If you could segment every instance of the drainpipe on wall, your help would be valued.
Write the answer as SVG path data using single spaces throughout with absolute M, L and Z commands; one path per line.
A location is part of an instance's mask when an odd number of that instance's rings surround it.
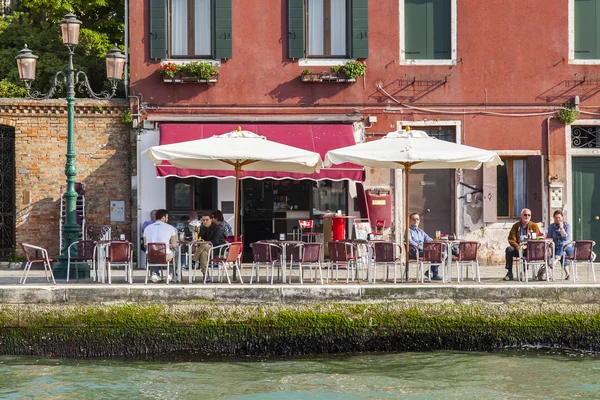
M 124 73 L 124 77 L 125 97 L 128 97 L 129 90 L 128 89 L 128 66 L 129 62 L 128 43 L 129 42 L 128 37 L 128 0 L 125 0 L 124 17 L 125 22 L 124 33 L 124 51 L 125 57 Z
M 136 234 L 136 242 L 137 265 L 138 269 L 144 263 L 141 263 L 141 224 L 142 212 L 140 204 L 141 185 L 140 170 L 140 150 L 141 142 L 140 115 L 140 109 L 141 95 L 130 95 L 127 97 L 136 99 L 136 112 L 131 114 L 132 118 L 135 123 L 134 125 L 136 138 L 136 226 L 135 230 Z M 131 103 L 130 108 L 131 110 Z

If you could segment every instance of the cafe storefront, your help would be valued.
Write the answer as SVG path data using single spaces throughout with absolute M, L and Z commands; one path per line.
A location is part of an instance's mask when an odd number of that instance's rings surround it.
M 364 181 L 364 168 L 351 164 L 321 170 L 318 174 L 305 174 L 274 172 L 243 171 L 240 183 L 240 227 L 245 243 L 249 244 L 257 240 L 279 238 L 283 235 L 288 238 L 298 229 L 298 220 L 311 219 L 315 221 L 315 229 L 323 231 L 321 215 L 340 210 L 344 213 L 354 213 L 354 202 L 349 193 L 354 189 L 356 181 Z M 140 186 L 141 221 L 145 220 L 153 208 L 166 208 L 169 212 L 170 222 L 176 225 L 188 220 L 191 211 L 203 212 L 221 208 L 226 219 L 233 227 L 234 199 L 235 192 L 233 171 L 180 169 L 169 165 L 156 166 L 142 157 L 140 164 L 141 175 Z M 356 144 L 357 136 L 352 124 L 242 124 L 243 129 L 259 134 L 270 140 L 319 153 L 323 158 L 328 150 Z M 157 131 L 146 132 L 141 144 L 140 152 L 149 147 L 205 138 L 235 130 L 239 124 L 162 123 Z

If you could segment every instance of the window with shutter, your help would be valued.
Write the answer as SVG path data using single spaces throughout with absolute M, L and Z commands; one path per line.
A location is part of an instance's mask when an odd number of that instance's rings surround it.
M 231 58 L 232 47 L 231 42 L 231 0 L 151 0 L 151 30 L 161 32 L 153 26 L 164 26 L 164 42 L 161 50 L 151 42 L 151 52 L 156 47 L 153 58 Z M 159 19 L 163 8 L 163 19 Z M 169 28 L 167 36 L 167 19 Z M 152 34 L 151 39 L 156 35 Z
M 496 195 L 497 217 L 519 218 L 521 210 L 528 207 L 533 213 L 533 218 L 543 218 L 542 213 L 542 177 L 541 173 L 542 163 L 541 156 L 532 156 L 525 158 L 503 158 L 504 165 L 496 168 Z
M 315 58 L 368 58 L 368 0 L 288 0 L 288 53 L 290 58 L 302 58 L 306 57 Z
M 404 64 L 447 64 L 456 62 L 456 0 L 400 0 L 402 21 L 401 59 Z
M 600 0 L 575 0 L 574 5 L 574 58 L 583 60 L 596 59 L 600 58 L 600 30 L 598 24 L 600 16 Z

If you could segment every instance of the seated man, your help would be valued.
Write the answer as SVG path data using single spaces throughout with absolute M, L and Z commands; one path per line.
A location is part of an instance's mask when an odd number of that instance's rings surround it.
M 225 238 L 226 237 L 233 237 L 234 233 L 232 228 L 224 219 L 224 217 L 222 211 L 218 210 L 214 210 L 213 212 L 214 218 L 214 222 L 218 225 L 220 225 L 224 233 Z
M 156 210 L 156 221 L 146 227 L 143 234 L 144 244 L 146 247 L 148 243 L 157 242 L 166 244 L 167 256 L 167 260 L 170 261 L 173 257 L 175 249 L 177 245 L 177 230 L 172 226 L 168 224 L 168 213 L 165 209 Z M 160 269 L 157 267 L 153 273 L 151 279 L 155 283 L 160 281 Z M 171 276 L 167 278 L 171 281 Z
M 527 241 L 532 232 L 539 234 L 540 230 L 537 224 L 531 221 L 531 211 L 525 208 L 521 211 L 520 218 L 522 219 L 513 225 L 509 233 L 508 239 L 509 245 L 505 251 L 506 262 L 505 267 L 507 270 L 507 274 L 502 280 L 509 281 L 514 279 L 512 266 L 513 262 L 513 257 L 519 257 L 519 244 L 523 241 Z M 526 255 L 526 245 L 523 249 L 523 255 Z
M 156 214 L 158 210 L 155 209 L 151 211 L 151 220 L 144 221 L 142 225 L 142 232 L 144 231 L 146 227 L 154 223 L 157 219 Z
M 564 220 L 562 210 L 556 210 L 553 215 L 554 223 L 549 226 L 546 236 L 547 238 L 551 238 L 554 242 L 555 250 L 554 257 L 561 262 L 565 272 L 565 280 L 570 279 L 568 268 L 564 263 L 563 259 L 565 255 L 570 256 L 574 255 L 574 250 L 573 246 L 569 246 L 565 247 L 563 255 L 563 246 L 570 241 L 571 229 L 569 224 Z
M 410 215 L 409 241 L 410 247 L 410 252 L 409 257 L 412 259 L 417 259 L 423 250 L 423 243 L 433 241 L 433 239 L 426 234 L 423 230 L 418 227 L 420 222 L 420 217 L 418 213 L 414 213 Z M 442 280 L 438 273 L 439 265 L 431 265 L 431 274 L 432 272 L 431 280 Z M 425 271 L 426 276 L 429 276 L 429 271 Z M 416 247 L 417 251 L 414 251 Z
M 213 214 L 204 214 L 201 218 L 202 225 L 200 228 L 199 236 L 206 243 L 200 243 L 192 258 L 193 262 L 199 262 L 202 273 L 206 273 L 206 269 L 208 265 L 208 258 L 210 250 L 213 246 L 218 246 L 226 243 L 224 234 L 222 228 L 213 221 Z

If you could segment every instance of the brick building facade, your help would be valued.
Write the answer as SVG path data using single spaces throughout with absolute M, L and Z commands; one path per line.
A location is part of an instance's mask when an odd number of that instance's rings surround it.
M 9 170 L 11 150 L 10 138 L 6 137 L 3 147 L 2 200 L 2 259 L 12 250 L 16 243 L 26 242 L 46 247 L 52 257 L 59 254 L 59 215 L 61 194 L 66 185 L 65 170 L 67 133 L 67 106 L 64 100 L 35 101 L 23 99 L 0 99 L 0 126 L 7 137 L 14 134 L 14 158 L 13 173 Z M 111 223 L 114 234 L 124 233 L 129 240 L 132 236 L 131 226 L 132 204 L 131 177 L 136 164 L 132 160 L 131 127 L 121 121 L 123 111 L 129 107 L 125 100 L 98 101 L 77 99 L 75 109 L 75 145 L 77 169 L 77 182 L 85 183 L 86 195 L 86 225 L 110 224 L 109 201 L 114 200 L 125 200 L 125 222 Z M 14 180 L 14 195 L 12 203 L 6 201 L 10 196 L 11 180 Z M 11 212 L 15 217 L 13 226 L 10 216 Z

